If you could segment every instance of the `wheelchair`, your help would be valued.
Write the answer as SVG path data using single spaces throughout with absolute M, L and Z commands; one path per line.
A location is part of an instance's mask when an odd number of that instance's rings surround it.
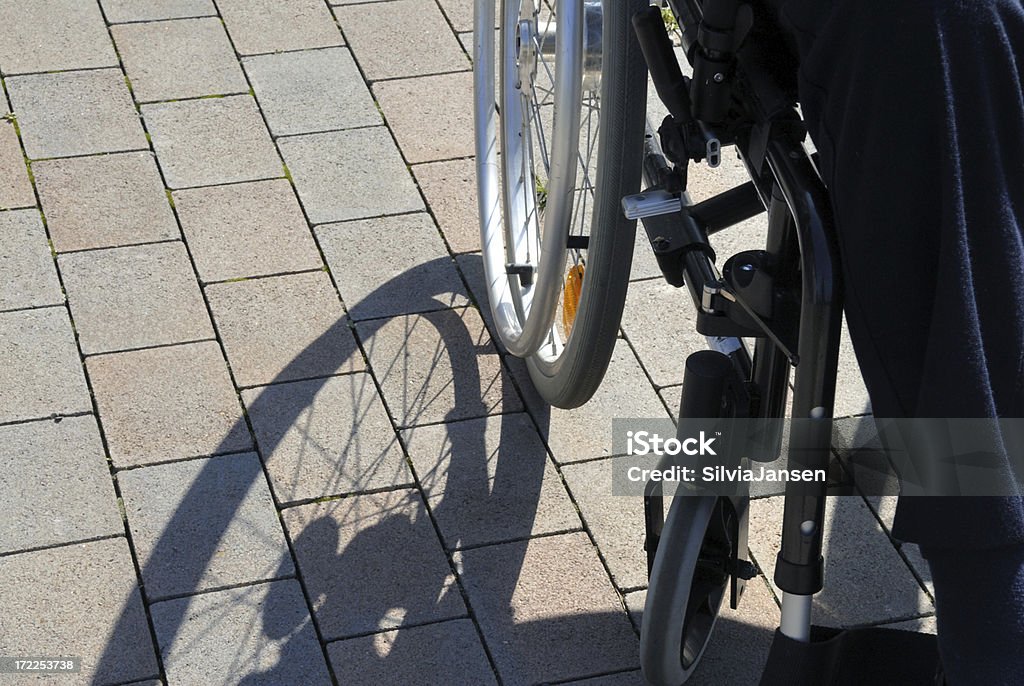
M 641 0 L 502 0 L 496 54 L 494 41 L 495 3 L 478 0 L 474 36 L 478 197 L 488 293 L 499 338 L 509 351 L 526 359 L 534 385 L 548 403 L 575 408 L 591 397 L 608 365 L 628 284 L 636 221 L 640 219 L 664 279 L 687 292 L 710 348 L 687 357 L 680 404 L 680 440 L 684 418 L 774 420 L 786 416 L 790 376 L 793 380 L 789 467 L 828 470 L 842 315 L 841 271 L 829 196 L 797 107 L 795 63 L 769 6 L 730 0 L 668 0 L 667 8 Z M 652 482 L 644 497 L 649 586 L 641 633 L 641 664 L 650 684 L 684 684 L 696 670 L 725 601 L 737 607 L 746 581 L 756 573 L 746 554 L 749 493 L 676 496 L 665 514 L 664 494 Z M 850 650 L 871 651 L 885 640 L 912 655 L 889 683 L 911 683 L 936 666 L 934 638 L 909 633 L 822 632 L 811 626 L 812 596 L 823 588 L 823 536 L 827 483 L 794 480 L 786 484 L 782 542 L 773 580 L 782 591 L 780 625 L 762 684 L 868 683 L 852 674 L 825 676 Z M 697 203 L 688 195 L 688 169 L 697 163 L 717 167 L 725 147 L 734 146 L 750 177 L 748 182 Z M 767 215 L 764 248 L 734 254 L 719 268 L 711 236 L 763 213 Z M 644 120 L 648 72 L 668 115 L 656 130 Z M 677 50 L 693 70 L 684 77 Z M 772 448 L 781 451 L 782 435 L 776 431 Z

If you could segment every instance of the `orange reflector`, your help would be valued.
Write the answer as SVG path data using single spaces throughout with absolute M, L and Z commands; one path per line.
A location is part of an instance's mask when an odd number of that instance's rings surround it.
M 564 290 L 563 313 L 563 328 L 566 338 L 568 338 L 573 326 L 577 312 L 582 291 L 582 285 L 584 274 L 584 267 L 580 263 L 570 268 L 565 280 Z

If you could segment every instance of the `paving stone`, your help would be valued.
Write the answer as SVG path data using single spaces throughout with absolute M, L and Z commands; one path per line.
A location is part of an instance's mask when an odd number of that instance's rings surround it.
M 644 587 L 647 583 L 646 555 L 644 551 L 644 512 L 642 499 L 612 495 L 612 463 L 608 460 L 599 460 L 563 467 L 563 474 L 588 530 L 593 537 L 611 573 L 613 582 L 620 590 Z
M 474 30 L 474 0 L 438 0 L 448 20 L 457 32 L 468 32 Z M 495 29 L 500 21 L 500 9 L 495 9 Z
M 729 609 L 727 599 L 721 610 L 710 641 L 698 667 L 687 684 L 693 683 L 702 686 L 719 686 L 723 684 L 754 684 L 759 682 L 766 663 L 775 631 L 780 621 L 780 610 L 765 579 L 759 575 L 748 582 L 737 610 Z M 647 591 L 627 596 L 627 606 L 637 607 L 637 621 L 641 621 L 643 605 L 646 600 Z
M 271 180 L 177 191 L 173 196 L 178 215 L 201 280 L 206 282 L 322 268 L 323 264 L 292 187 L 286 179 Z
M 43 161 L 33 163 L 33 171 L 55 250 L 61 252 L 178 239 L 180 234 L 152 153 L 143 151 L 137 152 Z
M 243 63 L 271 131 L 276 136 L 378 125 L 382 123 L 381 117 L 349 51 L 343 48 L 326 49 L 257 56 L 244 59 Z
M 525 366 L 521 363 L 514 369 L 528 407 L 536 419 L 556 461 L 561 464 L 599 457 L 612 455 L 612 420 L 618 418 L 665 418 L 669 416 L 633 354 L 621 339 L 617 345 L 605 377 L 593 398 L 580 408 L 565 410 L 551 407 L 544 402 L 533 388 L 526 376 Z
M 122 73 L 120 69 L 99 69 L 86 71 L 43 74 L 7 78 L 6 83 L 18 121 L 26 154 L 30 158 L 64 157 L 97 153 L 145 149 L 147 141 Z
M 686 359 L 691 353 L 707 349 L 706 337 L 696 332 L 696 315 L 688 292 L 684 289 L 677 289 L 663 280 L 653 280 L 630 284 L 621 326 L 630 343 L 656 386 L 661 387 L 682 383 Z
M 872 410 L 870 400 L 853 349 L 844 316 L 839 361 L 839 369 L 836 386 L 835 417 L 845 417 L 855 415 L 870 414 Z
M 91 411 L 92 406 L 67 310 L 62 307 L 38 309 L 0 314 L 0 391 L 0 422 L 6 422 Z
M 432 219 L 426 213 L 374 218 L 316 227 L 316 234 L 342 297 L 354 320 L 426 311 L 469 304 L 465 288 Z
M 238 53 L 243 55 L 315 48 L 342 45 L 343 41 L 337 26 L 327 7 L 319 0 L 290 0 L 286 3 L 275 0 L 219 0 L 218 6 Z
M 142 102 L 196 97 L 209 95 L 248 92 L 249 88 L 220 19 L 213 17 L 206 17 L 113 26 L 111 30 L 137 101 Z
M 413 478 L 371 376 L 359 373 L 337 377 L 280 384 L 243 391 L 242 396 L 278 502 L 287 503 L 413 483 Z
M 81 683 L 120 683 L 156 676 L 159 670 L 127 542 L 123 537 L 0 557 L 0 606 L 7 609 L 0 617 L 0 653 L 7 655 L 72 655 L 82 658 Z
M 900 620 L 933 611 L 932 604 L 860 497 L 829 497 L 826 508 L 824 557 L 826 583 L 823 591 L 815 596 L 811 621 L 817 625 L 842 627 Z M 750 549 L 767 577 L 773 579 L 776 556 L 781 546 L 781 529 L 784 498 L 780 496 L 752 501 L 750 509 Z
M 647 589 L 644 589 L 624 594 L 624 600 L 630 619 L 638 633 L 641 632 L 642 624 L 642 617 L 646 601 L 647 593 Z
M 252 444 L 219 347 L 215 342 L 198 343 L 90 357 L 86 365 L 93 387 L 111 458 L 117 468 L 183 458 L 251 449 Z
M 5 76 L 13 74 L 111 66 L 117 66 L 118 62 L 97 3 L 77 0 L 49 0 L 45 2 L 18 2 L 14 0 L 4 0 L 0 5 L 0 70 Z
M 367 78 L 372 81 L 380 79 L 422 75 L 469 69 L 470 64 L 435 2 L 428 0 L 398 0 L 390 3 L 360 5 L 335 9 L 335 14 Z
M 142 110 L 167 184 L 171 189 L 281 177 L 284 170 L 253 99 L 248 96 L 231 96 L 142 106 Z
M 884 628 L 895 629 L 931 634 L 938 634 L 937 623 L 937 618 L 933 615 L 885 625 Z
M 403 438 L 446 546 L 450 549 L 523 539 L 530 536 L 580 529 L 580 520 L 528 415 L 515 413 L 440 425 L 427 426 L 406 431 Z
M 931 574 L 930 567 L 927 561 L 920 552 L 918 545 L 911 543 L 902 543 L 899 548 L 900 553 L 904 556 L 913 571 L 933 599 L 935 595 L 934 583 Z
M 5 119 L 0 119 L 0 210 L 23 207 L 29 207 L 35 205 L 35 197 L 31 183 L 28 176 L 23 154 L 13 122 Z M 6 109 L 5 98 L 0 100 L 0 109 Z
M 102 6 L 107 19 L 111 23 L 160 20 L 201 16 L 214 16 L 217 12 L 211 0 L 100 0 Z
M 356 346 L 343 310 L 326 272 L 314 272 L 219 284 L 207 287 L 206 292 L 237 383 L 242 387 L 324 376 L 363 369 L 364 362 Z
M 455 555 L 455 562 L 471 605 L 503 683 L 510 685 L 565 680 L 638 667 L 638 649 L 636 635 L 590 541 L 584 533 L 572 533 L 462 551 Z
M 187 461 L 123 471 L 117 474 L 126 513 L 148 598 L 155 599 L 292 575 L 294 570 L 281 526 L 258 456 L 254 452 L 213 458 Z
M 426 162 L 474 155 L 473 128 L 473 85 L 471 71 L 409 79 L 402 79 L 374 84 L 373 90 L 403 153 L 410 163 Z M 424 135 L 423 122 L 430 122 L 430 134 Z
M 469 619 L 460 619 L 422 626 L 412 627 L 350 639 L 329 644 L 327 648 L 329 658 L 339 682 L 351 686 L 375 686 L 379 684 L 471 684 L 483 686 L 497 683 L 473 624 Z
M 400 427 L 479 417 L 497 413 L 519 411 L 522 405 L 476 310 L 471 307 L 357 323 L 356 327 L 392 415 Z
M 302 135 L 279 140 L 278 145 L 292 176 L 309 220 L 315 224 L 422 210 L 423 204 L 406 167 L 386 128 L 375 127 L 349 131 Z
M 61 255 L 59 263 L 83 353 L 91 354 L 212 338 L 214 333 L 184 245 L 180 242 L 133 246 Z
M 451 251 L 455 253 L 477 252 L 481 249 L 479 222 L 476 201 L 476 178 L 475 161 L 471 159 L 456 160 L 416 165 L 412 169 L 418 183 Z
M 331 681 L 299 583 L 294 580 L 283 580 L 264 584 L 236 588 L 156 603 L 150 609 L 169 684 L 216 684 L 239 683 L 254 686 L 272 686 L 278 684 L 328 685 Z
M 0 554 L 23 549 L 41 547 L 98 537 L 122 534 L 124 530 L 95 418 L 88 416 L 67 418 L 59 422 L 43 421 L 0 427 L 0 499 L 6 524 L 0 531 Z
M 376 493 L 285 509 L 282 514 L 308 594 L 314 601 L 314 612 L 324 640 L 329 641 L 355 635 L 463 616 L 466 608 L 420 496 L 414 489 Z
M 45 230 L 38 209 L 0 211 L 0 270 L 5 275 L 0 284 L 0 309 L 5 310 L 29 307 L 62 304 L 64 300 L 53 262 Z

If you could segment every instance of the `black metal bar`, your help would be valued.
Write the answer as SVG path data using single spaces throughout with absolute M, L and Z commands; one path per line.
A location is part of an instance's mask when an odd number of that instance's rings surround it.
M 660 8 L 652 5 L 634 14 L 632 20 L 637 38 L 659 97 L 673 118 L 682 123 L 692 121 L 687 83 L 684 79 L 665 27 Z
M 792 214 L 800 247 L 802 287 L 798 348 L 800 359 L 795 375 L 793 410 L 794 423 L 790 438 L 789 469 L 827 469 L 830 455 L 831 425 L 835 393 L 841 319 L 841 278 L 836 240 L 827 192 L 802 146 L 787 136 L 769 141 L 767 153 L 768 163 Z M 821 590 L 823 583 L 822 543 L 826 484 L 807 481 L 787 483 L 781 549 L 776 562 L 775 581 L 782 590 L 799 595 L 809 595 Z
M 753 182 L 748 182 L 693 205 L 687 210 L 706 231 L 709 235 L 751 218 L 765 211 L 765 206 Z

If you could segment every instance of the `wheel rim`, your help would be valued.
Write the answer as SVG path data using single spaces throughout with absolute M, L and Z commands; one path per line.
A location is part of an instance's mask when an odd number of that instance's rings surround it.
M 493 26 L 493 4 L 478 1 L 475 45 L 477 102 L 477 167 L 485 270 L 499 338 L 511 353 L 553 365 L 565 347 L 559 319 L 563 280 L 571 267 L 585 263 L 585 252 L 578 246 L 568 250 L 568 235 L 587 235 L 592 210 L 599 126 L 599 109 L 601 18 L 600 3 L 577 0 L 508 0 L 502 4 L 499 93 L 495 93 L 493 30 L 480 30 L 481 25 Z M 533 279 L 519 276 L 525 270 Z M 497 110 L 486 105 L 496 101 Z

